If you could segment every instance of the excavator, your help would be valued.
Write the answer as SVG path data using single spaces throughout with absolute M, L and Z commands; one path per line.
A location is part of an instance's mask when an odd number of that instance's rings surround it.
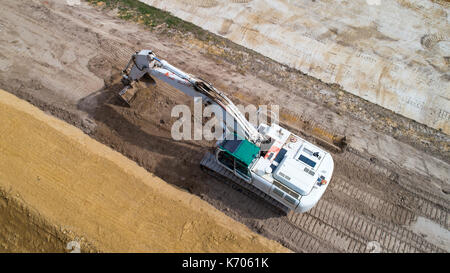
M 201 98 L 202 103 L 216 106 L 223 111 L 222 121 L 223 125 L 223 135 L 215 144 L 214 152 L 206 153 L 200 163 L 200 167 L 207 172 L 215 176 L 229 180 L 254 193 L 285 213 L 292 211 L 301 213 L 309 210 L 316 205 L 324 193 L 332 177 L 334 166 L 333 158 L 329 153 L 274 123 L 268 124 L 262 123 L 255 125 L 249 122 L 234 103 L 222 92 L 216 89 L 211 83 L 184 72 L 167 62 L 156 57 L 152 50 L 140 50 L 133 55 L 123 71 L 121 80 L 124 87 L 119 93 L 119 97 L 126 103 L 130 105 L 135 97 L 137 81 L 156 84 L 155 79 L 160 80 L 188 95 L 195 98 Z M 234 126 L 225 125 L 225 121 L 230 117 L 234 122 Z

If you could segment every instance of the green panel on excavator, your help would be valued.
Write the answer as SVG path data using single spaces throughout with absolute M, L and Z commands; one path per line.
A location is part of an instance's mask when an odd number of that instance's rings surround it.
M 232 140 L 224 140 L 220 146 L 220 148 L 224 149 L 234 157 L 238 159 L 248 166 L 253 160 L 254 158 L 258 156 L 260 149 L 259 147 L 248 141 L 244 139 L 234 139 Z

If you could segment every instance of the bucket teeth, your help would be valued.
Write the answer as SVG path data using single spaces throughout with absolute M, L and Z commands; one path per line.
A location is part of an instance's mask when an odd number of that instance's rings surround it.
M 125 86 L 118 94 L 122 101 L 125 102 L 128 107 L 130 107 L 131 104 L 134 100 L 136 96 L 138 90 L 132 86 L 130 85 L 126 86 Z
M 156 84 L 155 80 L 147 73 L 139 80 L 137 81 L 130 81 L 127 76 L 124 76 L 121 81 L 124 86 L 124 87 L 118 94 L 122 101 L 126 103 L 128 107 L 130 107 L 137 94 L 141 87 L 142 88 L 146 88 Z

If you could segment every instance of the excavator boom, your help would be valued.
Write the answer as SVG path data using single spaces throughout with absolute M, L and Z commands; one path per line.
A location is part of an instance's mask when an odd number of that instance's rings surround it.
M 135 82 L 144 79 L 147 83 L 153 77 L 163 81 L 186 94 L 192 97 L 201 97 L 203 101 L 208 104 L 217 104 L 223 111 L 222 122 L 225 123 L 227 114 L 238 124 L 245 135 L 245 138 L 254 143 L 260 143 L 265 139 L 252 124 L 248 122 L 244 115 L 240 112 L 238 108 L 225 94 L 218 90 L 211 84 L 201 79 L 188 74 L 168 63 L 167 61 L 158 59 L 151 50 L 142 50 L 133 55 L 126 67 L 123 71 L 122 80 L 124 87 L 119 95 L 128 105 L 133 99 L 136 93 L 131 91 Z M 236 130 L 234 127 L 232 130 Z

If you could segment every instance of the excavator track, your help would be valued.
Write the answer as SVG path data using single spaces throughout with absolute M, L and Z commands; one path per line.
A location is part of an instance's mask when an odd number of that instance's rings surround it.
M 229 183 L 233 188 L 245 194 L 250 197 L 257 196 L 257 198 L 262 198 L 266 204 L 269 204 L 271 208 L 275 209 L 279 212 L 286 214 L 291 210 L 285 206 L 274 199 L 259 189 L 242 179 L 241 179 L 225 168 L 217 163 L 215 158 L 213 154 L 207 151 L 201 161 L 200 165 L 203 171 L 219 180 L 223 181 L 227 183 L 231 181 L 235 183 Z

